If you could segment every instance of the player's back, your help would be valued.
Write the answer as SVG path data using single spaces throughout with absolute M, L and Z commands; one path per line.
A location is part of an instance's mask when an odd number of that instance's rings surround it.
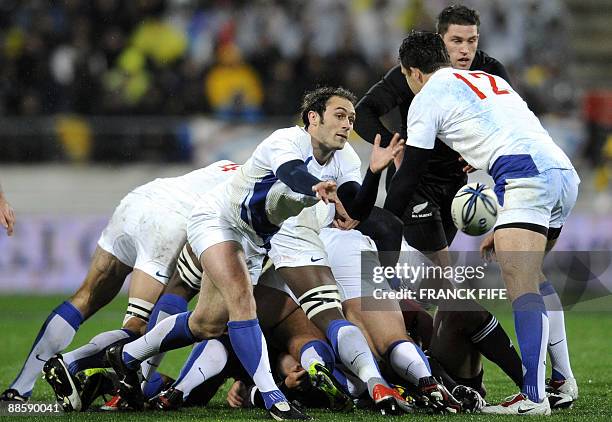
M 563 152 L 553 141 L 538 119 L 523 100 L 503 78 L 478 71 L 467 71 L 448 68 L 443 68 L 434 73 L 417 96 L 418 101 L 413 102 L 410 113 L 415 113 L 412 107 L 430 107 L 438 111 L 433 118 L 437 120 L 438 136 L 445 143 L 458 152 L 474 167 L 489 171 L 499 156 L 524 157 L 529 156 L 540 172 L 552 168 L 572 168 L 571 162 Z
M 241 166 L 228 160 L 222 160 L 214 163 L 181 176 L 168 178 L 158 178 L 133 190 L 132 192 L 138 194 L 146 195 L 154 199 L 162 206 L 169 208 L 186 217 L 190 216 L 192 210 L 196 204 L 204 199 L 206 194 L 214 188 L 227 181 Z

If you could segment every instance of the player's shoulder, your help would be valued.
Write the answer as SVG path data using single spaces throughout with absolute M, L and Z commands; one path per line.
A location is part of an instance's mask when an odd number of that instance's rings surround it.
M 470 70 L 480 70 L 493 75 L 499 76 L 503 78 L 509 82 L 509 77 L 504 65 L 500 61 L 493 57 L 492 57 L 482 50 L 477 50 L 473 61 Z
M 454 75 L 458 70 L 449 67 L 445 67 L 435 71 L 428 81 L 421 90 L 415 97 L 415 102 L 417 99 L 421 102 L 432 100 L 444 95 L 449 94 L 449 87 L 457 80 Z
M 305 158 L 310 154 L 311 146 L 311 141 L 310 134 L 303 128 L 299 126 L 293 126 L 293 127 L 278 129 L 273 132 L 265 139 L 259 145 L 253 155 L 257 157 L 268 156 L 273 153 L 273 151 L 279 152 L 284 151 L 291 151 L 296 154 Z
M 295 126 L 278 129 L 273 132 L 265 139 L 268 140 L 291 141 L 305 142 L 303 141 L 309 142 L 310 136 L 302 126 Z

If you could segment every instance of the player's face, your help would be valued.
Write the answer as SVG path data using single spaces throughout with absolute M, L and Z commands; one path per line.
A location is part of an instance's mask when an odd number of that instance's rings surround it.
M 328 100 L 322 120 L 317 116 L 315 124 L 311 123 L 312 133 L 313 137 L 327 149 L 338 150 L 344 148 L 354 124 L 355 116 L 355 112 L 353 104 L 348 100 L 341 97 L 333 96 Z
M 419 74 L 417 70 L 410 71 L 401 64 L 401 71 L 405 78 L 411 90 L 415 95 L 419 93 L 423 86 L 422 82 L 419 78 Z
M 450 57 L 451 65 L 455 68 L 469 70 L 475 55 L 478 45 L 479 35 L 477 25 L 464 25 L 450 24 L 447 31 L 442 37 Z

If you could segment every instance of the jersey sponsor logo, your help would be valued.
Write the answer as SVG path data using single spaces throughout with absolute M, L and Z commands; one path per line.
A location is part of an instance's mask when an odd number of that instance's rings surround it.
M 161 274 L 159 270 L 156 272 L 156 276 L 164 278 L 168 278 L 169 280 L 170 276 L 168 275 Z
M 352 366 L 359 357 L 360 356 L 366 354 L 366 352 L 362 352 L 358 354 L 357 353 L 357 357 L 356 355 L 355 357 L 351 362 L 351 364 Z
M 425 213 L 421 213 L 429 206 L 428 201 L 424 202 L 425 203 L 415 205 L 412 210 L 412 218 L 427 218 L 432 216 L 434 213 L 430 211 Z
M 424 210 L 428 205 L 428 201 L 424 202 L 425 203 L 415 205 L 412 210 L 413 214 L 417 214 Z

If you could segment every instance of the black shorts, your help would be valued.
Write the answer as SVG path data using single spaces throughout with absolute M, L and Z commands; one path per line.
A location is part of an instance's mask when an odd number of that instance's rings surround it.
M 451 205 L 455 194 L 466 183 L 463 178 L 450 183 L 444 184 L 421 183 L 411 200 L 402 219 L 404 223 L 404 237 L 409 245 L 422 252 L 434 252 L 451 245 L 457 231 L 451 217 Z

